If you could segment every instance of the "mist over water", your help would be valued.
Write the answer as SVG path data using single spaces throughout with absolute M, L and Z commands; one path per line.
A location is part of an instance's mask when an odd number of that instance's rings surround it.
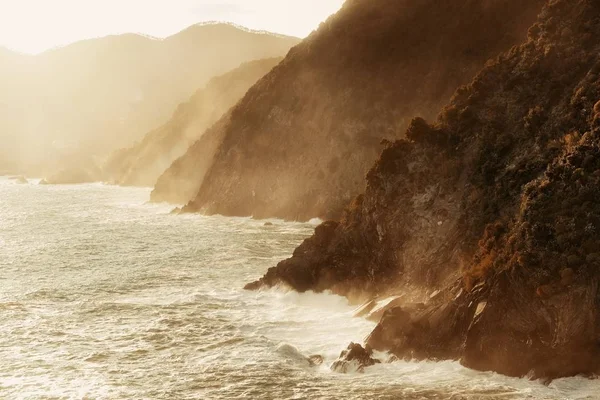
M 597 399 L 597 382 L 579 378 L 560 380 L 548 385 L 468 370 L 453 362 L 394 363 L 378 365 L 361 374 L 342 375 L 331 372 L 328 367 L 351 340 L 361 342 L 374 326 L 371 322 L 351 318 L 353 308 L 342 298 L 330 295 L 300 294 L 282 291 L 246 292 L 240 288 L 292 253 L 295 247 L 314 230 L 315 225 L 272 221 L 274 226 L 264 226 L 264 221 L 238 218 L 169 215 L 170 206 L 146 204 L 150 190 L 112 187 L 101 185 L 61 186 L 20 185 L 0 177 L 0 399 L 231 399 L 235 398 L 300 399 L 337 398 L 366 399 Z M 325 357 L 324 366 L 310 367 L 304 358 L 315 353 Z

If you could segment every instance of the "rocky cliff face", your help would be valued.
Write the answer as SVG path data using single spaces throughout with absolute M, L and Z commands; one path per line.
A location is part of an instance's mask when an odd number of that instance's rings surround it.
M 282 56 L 299 41 L 294 38 L 249 31 L 227 24 L 196 25 L 164 40 L 131 34 L 114 36 L 84 41 L 29 57 L 11 74 L 0 66 L 1 80 L 7 79 L 12 85 L 3 86 L 0 95 L 0 118 L 7 114 L 11 124 L 4 134 L 15 144 L 12 148 L 2 147 L 8 154 L 19 154 L 19 169 L 32 174 L 49 173 L 53 170 L 71 166 L 78 167 L 79 157 L 98 158 L 94 162 L 99 163 L 116 149 L 130 145 L 141 139 L 146 133 L 168 120 L 179 103 L 189 99 L 197 89 L 206 85 L 209 79 L 227 72 L 248 61 Z
M 541 8 L 540 1 L 492 0 L 375 0 L 350 0 L 339 13 L 321 25 L 318 31 L 292 50 L 283 62 L 255 86 L 237 106 L 229 123 L 222 125 L 223 142 L 197 196 L 186 210 L 237 216 L 274 217 L 296 220 L 305 220 L 315 217 L 338 217 L 346 204 L 364 189 L 364 176 L 381 151 L 381 140 L 400 138 L 414 114 L 432 118 L 448 100 L 459 85 L 469 82 L 485 61 L 525 39 L 527 29 Z M 185 157 L 196 159 L 202 157 L 191 151 Z
M 324 223 L 293 255 L 248 289 L 284 283 L 298 290 L 329 290 L 358 299 L 394 293 L 425 303 L 418 307 L 394 307 L 387 311 L 367 343 L 373 348 L 390 351 L 402 358 L 459 359 L 469 367 L 512 375 L 552 378 L 600 372 L 600 206 L 600 72 L 600 3 L 593 0 L 553 0 L 545 7 L 538 22 L 529 31 L 528 41 L 488 64 L 469 86 L 460 88 L 433 125 L 415 118 L 407 131 L 407 139 L 389 144 L 367 176 L 367 190 L 347 208 L 341 221 Z
M 248 89 L 280 62 L 283 58 L 271 58 L 247 63 L 224 75 L 214 78 L 202 89 L 197 91 L 187 102 L 180 105 L 170 120 L 160 127 L 148 133 L 141 142 L 132 147 L 120 150 L 114 153 L 105 166 L 105 179 L 114 184 L 138 186 L 154 186 L 160 176 L 175 160 L 183 155 L 191 145 L 201 137 L 203 133 L 215 123 L 238 101 L 242 98 Z

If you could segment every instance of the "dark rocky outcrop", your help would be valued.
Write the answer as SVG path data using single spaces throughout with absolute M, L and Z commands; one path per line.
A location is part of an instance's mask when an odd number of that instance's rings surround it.
M 528 40 L 487 65 L 469 85 L 460 89 L 433 125 L 417 118 L 410 124 L 406 139 L 389 144 L 367 176 L 367 190 L 348 207 L 339 223 L 326 223 L 288 259 L 250 287 L 286 284 L 298 290 L 329 290 L 356 299 L 392 293 L 411 293 L 425 303 L 422 307 L 397 306 L 387 310 L 367 343 L 377 349 L 391 351 L 400 358 L 458 359 L 471 368 L 496 371 L 507 375 L 551 378 L 600 373 L 600 205 L 600 62 L 600 3 L 593 0 L 551 0 L 544 9 L 537 24 L 530 28 Z
M 133 186 L 154 186 L 160 176 L 174 161 L 185 153 L 189 147 L 201 137 L 203 133 L 221 118 L 235 103 L 241 99 L 248 89 L 280 62 L 283 58 L 271 58 L 246 63 L 235 69 L 221 76 L 212 79 L 203 89 L 199 90 L 186 102 L 179 106 L 170 120 L 160 127 L 148 133 L 140 142 L 133 146 L 113 153 L 104 168 L 104 179 L 113 184 Z M 172 200 L 176 202 L 183 202 L 187 200 L 172 199 L 167 196 L 163 200 Z
M 180 168 L 184 162 L 178 162 L 168 174 L 180 181 L 196 180 L 201 189 L 185 210 L 234 216 L 278 217 L 290 220 L 339 217 L 343 207 L 364 188 L 363 177 L 380 153 L 382 138 L 391 140 L 401 137 L 412 116 L 433 117 L 448 100 L 459 85 L 468 83 L 486 61 L 523 40 L 541 7 L 542 0 L 349 0 L 340 11 L 303 42 L 292 50 L 283 62 L 248 92 L 216 134 L 222 141 L 209 172 L 196 175 L 194 168 Z M 189 165 L 206 156 L 205 147 L 199 146 L 190 149 L 185 157 Z
M 324 361 L 324 358 L 320 355 L 311 355 L 313 356 L 309 356 L 308 360 L 310 366 L 314 367 L 322 365 Z
M 372 350 L 363 348 L 360 344 L 352 343 L 341 353 L 339 359 L 332 364 L 331 369 L 333 371 L 341 373 L 364 372 L 364 368 L 372 366 L 381 362 L 381 361 L 373 358 Z

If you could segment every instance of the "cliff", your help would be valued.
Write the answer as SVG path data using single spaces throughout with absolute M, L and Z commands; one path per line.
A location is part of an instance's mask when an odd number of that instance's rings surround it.
M 347 208 L 340 222 L 326 222 L 286 260 L 248 288 L 285 284 L 299 291 L 330 290 L 357 300 L 392 294 L 403 295 L 400 303 L 386 311 L 367 343 L 373 348 L 390 351 L 400 358 L 460 359 L 468 367 L 511 375 L 549 378 L 600 373 L 600 290 L 600 206 L 600 54 L 600 3 L 592 0 L 553 0 L 545 7 L 538 22 L 529 31 L 528 40 L 487 65 L 469 85 L 459 89 L 433 125 L 415 118 L 407 131 L 407 139 L 389 144 L 367 176 L 367 190 Z
M 96 158 L 93 163 L 100 163 L 114 150 L 129 146 L 143 138 L 146 133 L 168 120 L 178 104 L 188 100 L 198 88 L 204 87 L 211 78 L 225 73 L 248 61 L 282 56 L 299 41 L 295 38 L 250 31 L 226 24 L 196 25 L 164 40 L 133 34 L 126 34 L 82 41 L 29 57 L 16 72 L 0 79 L 9 79 L 14 83 L 0 92 L 0 107 L 12 110 L 8 114 L 18 116 L 6 134 L 15 146 L 4 151 L 14 154 L 18 152 L 20 169 L 31 174 L 51 174 L 53 170 L 78 166 L 68 162 L 72 158 Z
M 120 150 L 114 153 L 105 165 L 104 178 L 114 184 L 137 186 L 154 186 L 160 176 L 175 160 L 183 155 L 192 144 L 200 138 L 205 131 L 215 123 L 245 94 L 248 89 L 280 62 L 282 58 L 274 58 L 249 62 L 221 76 L 214 78 L 203 88 L 199 90 L 186 102 L 179 105 L 170 120 L 160 127 L 150 132 L 138 143 L 132 147 Z
M 364 176 L 381 151 L 381 139 L 393 140 L 400 137 L 413 116 L 433 117 L 448 100 L 459 85 L 468 83 L 486 61 L 523 40 L 541 7 L 541 1 L 491 0 L 375 0 L 352 0 L 308 38 L 290 52 L 283 62 L 255 86 L 234 109 L 230 121 L 221 125 L 223 141 L 198 193 L 185 210 L 236 216 L 277 217 L 293 220 L 306 220 L 316 217 L 338 217 L 346 204 L 364 189 Z M 183 169 L 181 180 L 196 179 L 194 172 Z M 203 156 L 190 151 L 185 157 L 197 160 Z

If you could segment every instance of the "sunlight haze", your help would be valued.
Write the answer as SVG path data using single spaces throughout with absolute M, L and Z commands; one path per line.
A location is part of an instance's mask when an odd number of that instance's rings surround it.
M 263 30 L 300 37 L 305 37 L 330 15 L 341 7 L 343 0 L 230 0 L 223 1 L 207 0 L 102 0 L 0 0 L 0 47 L 6 47 L 21 52 L 35 54 L 57 46 L 63 46 L 76 41 L 108 35 L 135 32 L 162 38 L 172 35 L 193 24 L 208 21 L 232 22 L 252 29 Z

